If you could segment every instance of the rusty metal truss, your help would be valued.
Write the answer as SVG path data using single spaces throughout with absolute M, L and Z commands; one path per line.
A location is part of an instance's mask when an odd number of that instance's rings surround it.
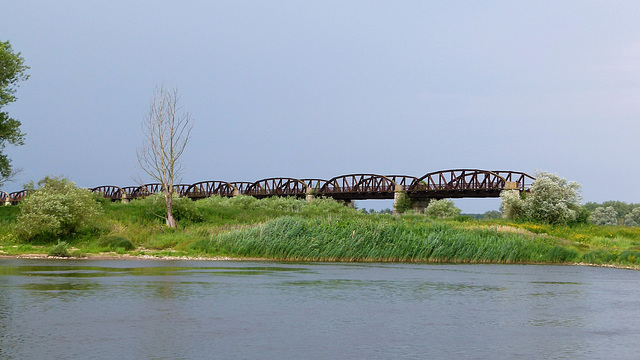
M 8 194 L 9 196 L 9 202 L 14 205 L 18 203 L 24 199 L 31 191 L 26 189 L 24 190 L 13 192 Z
M 230 197 L 240 193 L 237 187 L 230 183 L 222 181 L 203 181 L 194 184 L 189 187 L 186 191 L 186 196 L 187 196 L 193 199 L 199 199 L 212 196 L 217 196 Z
M 392 199 L 396 189 L 396 185 L 392 179 L 384 175 L 370 174 L 351 174 L 331 178 L 321 189 L 318 195 L 331 197 L 342 200 L 377 199 Z
M 269 178 L 265 179 L 259 180 L 247 187 L 243 194 L 253 196 L 257 198 L 261 198 L 273 196 L 292 196 L 297 197 L 306 196 L 308 185 L 301 180 L 292 178 Z
M 123 189 L 117 186 L 108 185 L 104 185 L 90 189 L 89 190 L 95 193 L 100 193 L 106 198 L 113 200 L 121 200 L 126 193 Z

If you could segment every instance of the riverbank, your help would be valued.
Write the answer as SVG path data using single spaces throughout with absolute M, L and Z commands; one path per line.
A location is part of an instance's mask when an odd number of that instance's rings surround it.
M 504 220 L 475 220 L 465 217 L 442 220 L 428 218 L 417 214 L 394 215 L 386 214 L 365 214 L 330 200 L 319 200 L 309 203 L 293 199 L 274 198 L 261 200 L 241 198 L 213 198 L 197 201 L 180 202 L 176 208 L 180 228 L 171 230 L 163 226 L 154 204 L 147 200 L 133 201 L 129 204 L 104 203 L 101 221 L 82 231 L 56 240 L 45 239 L 26 242 L 16 237 L 15 228 L 19 207 L 0 207 L 0 256 L 18 257 L 109 258 L 199 260 L 249 260 L 341 262 L 493 263 L 514 264 L 582 264 L 640 269 L 640 228 L 589 225 L 559 226 L 509 222 Z
M 127 260 L 136 261 L 140 260 L 147 261 L 218 261 L 223 262 L 227 261 L 244 262 L 288 262 L 284 260 L 276 260 L 261 258 L 242 258 L 220 257 L 213 257 L 171 256 L 137 255 L 110 253 L 101 253 L 99 254 L 90 254 L 80 257 L 76 257 L 72 256 L 68 257 L 52 256 L 45 254 L 0 255 L 0 259 L 15 259 L 38 260 L 61 260 L 66 261 L 89 260 L 103 261 L 114 260 Z M 552 265 L 565 266 L 580 266 L 619 269 L 640 271 L 640 265 L 630 266 L 611 264 L 577 263 L 557 263 Z M 412 263 L 420 263 L 444 265 L 448 264 L 453 265 L 467 264 L 470 265 L 475 264 L 466 262 L 460 263 L 424 262 L 409 262 Z M 551 265 L 544 263 L 518 263 L 516 264 L 503 264 L 506 265 Z M 342 261 L 333 261 L 333 263 L 339 263 Z M 362 262 L 366 264 L 372 262 Z

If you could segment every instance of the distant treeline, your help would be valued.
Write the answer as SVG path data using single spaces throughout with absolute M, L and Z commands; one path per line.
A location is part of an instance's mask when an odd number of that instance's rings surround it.
M 635 226 L 640 226 L 640 204 L 628 203 L 620 201 L 606 201 L 602 203 L 588 202 L 583 207 L 591 213 L 589 220 L 592 223 L 599 225 L 612 225 Z

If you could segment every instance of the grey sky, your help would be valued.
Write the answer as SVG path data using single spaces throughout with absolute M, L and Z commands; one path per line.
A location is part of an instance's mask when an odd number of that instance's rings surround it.
M 421 176 L 430 171 L 460 168 L 553 172 L 582 184 L 584 201 L 619 200 L 640 203 L 640 1 L 312 1 L 19 1 L 4 2 L 0 24 L 0 40 L 9 40 L 30 67 L 31 78 L 20 85 L 17 102 L 6 109 L 22 122 L 27 145 L 8 149 L 14 165 L 24 169 L 17 181 L 6 185 L 4 191 L 18 191 L 24 182 L 50 174 L 65 175 L 81 186 L 134 185 L 133 177 L 141 174 L 134 154 L 143 141 L 141 125 L 156 84 L 179 88 L 184 108 L 193 115 L 194 135 L 184 156 L 184 183 L 206 180 L 249 181 L 278 176 L 325 178 L 359 172 Z M 463 211 L 480 212 L 497 208 L 497 200 L 461 202 Z

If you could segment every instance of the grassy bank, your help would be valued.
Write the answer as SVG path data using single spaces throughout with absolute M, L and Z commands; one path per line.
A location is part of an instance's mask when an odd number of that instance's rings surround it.
M 254 258 L 303 261 L 387 261 L 497 263 L 580 263 L 640 267 L 640 228 L 584 225 L 570 227 L 508 222 L 503 220 L 473 220 L 462 217 L 446 220 L 429 219 L 422 215 L 363 214 L 330 200 L 319 200 L 309 203 L 293 199 L 275 198 L 260 200 L 248 197 L 212 198 L 196 201 L 181 199 L 175 207 L 180 227 L 174 231 L 163 226 L 161 201 L 150 199 L 133 201 L 129 204 L 104 203 L 100 220 L 86 229 L 60 239 L 43 239 L 26 242 L 18 238 L 15 231 L 19 207 L 0 207 L 0 254 L 15 255 L 32 253 L 83 256 L 105 253 L 133 255 Z

